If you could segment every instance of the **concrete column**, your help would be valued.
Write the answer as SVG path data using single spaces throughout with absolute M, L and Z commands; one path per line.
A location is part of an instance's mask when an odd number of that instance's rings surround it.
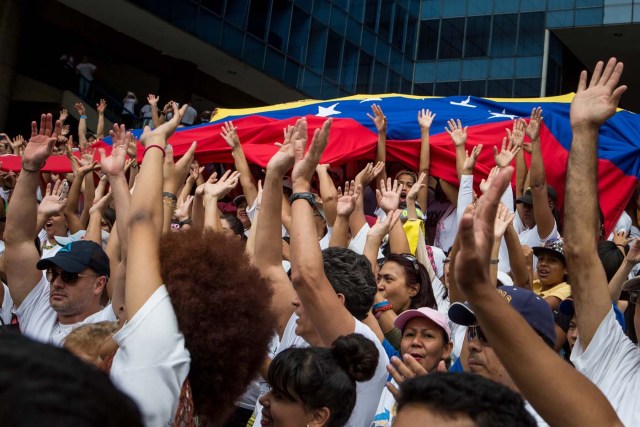
M 16 70 L 16 63 L 17 53 L 23 18 L 24 7 L 26 2 L 18 0 L 0 0 L 0 109 L 0 130 L 5 128 Z

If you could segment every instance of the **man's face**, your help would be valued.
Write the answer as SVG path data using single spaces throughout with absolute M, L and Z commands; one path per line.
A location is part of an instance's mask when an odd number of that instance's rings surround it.
M 104 283 L 96 273 L 90 269 L 86 269 L 77 275 L 71 274 L 66 278 L 67 274 L 63 273 L 59 267 L 53 267 L 48 271 L 52 273 L 50 288 L 50 305 L 59 315 L 70 316 L 83 313 L 89 307 L 93 304 L 95 297 L 100 295 L 103 289 Z
M 465 414 L 461 414 L 455 417 L 444 417 L 430 409 L 427 405 L 423 405 L 418 403 L 410 403 L 403 407 L 398 413 L 397 417 L 393 423 L 394 427 L 409 427 L 426 425 L 430 426 L 445 427 L 475 427 L 476 423 L 471 418 Z
M 295 333 L 306 341 L 312 345 L 321 345 L 321 341 L 317 334 L 316 330 L 310 318 L 307 316 L 302 303 L 297 294 L 292 301 L 292 304 L 295 308 L 294 312 L 298 317 L 296 324 Z
M 519 392 L 513 381 L 491 346 L 484 338 L 484 335 L 478 326 L 469 326 L 467 332 L 468 348 L 469 352 L 468 363 L 470 371 L 504 385 L 515 391 Z M 474 336 L 470 339 L 470 335 Z

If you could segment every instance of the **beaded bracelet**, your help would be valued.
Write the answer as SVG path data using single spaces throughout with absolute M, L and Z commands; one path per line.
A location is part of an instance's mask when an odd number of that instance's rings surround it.
M 376 311 L 375 310 L 390 304 L 389 301 L 385 300 L 385 301 L 380 302 L 373 305 L 372 310 L 372 311 Z
M 389 304 L 382 307 L 376 309 L 373 313 L 375 318 L 378 319 L 379 319 L 383 312 L 390 310 L 393 308 L 391 304 L 389 302 Z

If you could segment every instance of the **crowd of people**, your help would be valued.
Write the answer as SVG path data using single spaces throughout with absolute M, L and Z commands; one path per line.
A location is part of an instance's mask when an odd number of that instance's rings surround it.
M 0 172 L 0 197 L 3 203 L 0 307 L 0 420 L 7 425 L 285 426 L 370 427 L 430 425 L 447 426 L 611 426 L 640 424 L 635 392 L 640 382 L 640 351 L 637 346 L 640 311 L 635 310 L 640 284 L 636 266 L 640 263 L 637 193 L 609 236 L 604 234 L 604 220 L 597 196 L 598 128 L 615 112 L 626 86 L 619 86 L 623 65 L 614 58 L 596 65 L 590 81 L 584 71 L 569 111 L 573 136 L 567 167 L 564 218 L 559 217 L 556 191 L 547 184 L 540 137 L 544 112 L 536 107 L 529 118 L 515 120 L 500 149 L 494 149 L 495 166 L 475 191 L 473 170 L 484 141 L 467 141 L 467 130 L 459 120 L 449 120 L 447 130 L 455 149 L 458 183 L 430 176 L 430 129 L 437 111 L 420 110 L 416 119 L 422 135 L 418 171 L 386 161 L 387 120 L 381 107 L 373 104 L 371 116 L 378 133 L 376 158 L 351 177 L 340 166 L 319 163 L 331 135 L 332 118 L 312 131 L 303 117 L 285 129 L 264 172 L 248 164 L 235 125 L 225 122 L 221 134 L 232 152 L 234 165 L 200 165 L 196 159 L 196 143 L 177 161 L 167 141 L 177 127 L 195 119 L 193 107 L 168 102 L 159 113 L 158 98 L 149 94 L 149 120 L 139 141 L 123 123 L 110 130 L 112 150 L 94 149 L 93 143 L 106 135 L 102 117 L 93 135 L 88 133 L 83 103 L 75 105 L 81 117 L 76 147 L 63 113 L 56 121 L 50 113 L 31 123 L 30 139 L 2 137 L 1 153 L 22 156 L 21 172 Z M 74 172 L 58 174 L 41 170 L 50 155 L 68 155 Z M 130 92 L 124 105 L 134 106 L 138 99 Z M 135 157 L 140 143 L 145 150 L 142 158 Z M 106 103 L 95 106 L 103 114 Z

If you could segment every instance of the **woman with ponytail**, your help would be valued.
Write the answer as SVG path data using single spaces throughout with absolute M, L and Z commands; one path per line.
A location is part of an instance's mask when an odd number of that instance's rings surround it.
M 335 339 L 330 349 L 317 347 L 299 348 L 289 348 L 278 354 L 271 363 L 268 374 L 268 381 L 272 389 L 259 399 L 262 406 L 262 426 L 288 426 L 341 427 L 346 424 L 356 403 L 356 382 L 363 382 L 372 378 L 377 366 L 379 354 L 374 343 L 360 334 L 352 334 Z

